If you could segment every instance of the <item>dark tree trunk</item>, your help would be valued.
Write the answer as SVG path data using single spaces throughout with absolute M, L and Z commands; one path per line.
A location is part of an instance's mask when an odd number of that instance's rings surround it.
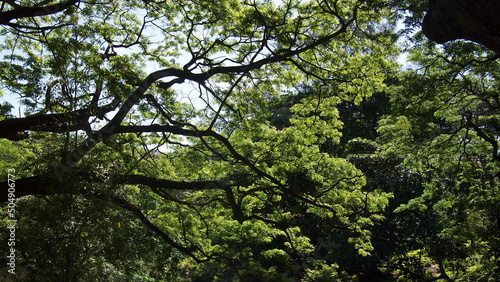
M 423 32 L 429 39 L 438 43 L 444 43 L 452 40 L 461 39 L 470 40 L 479 43 L 500 54 L 500 0 L 429 0 L 429 9 L 423 21 Z

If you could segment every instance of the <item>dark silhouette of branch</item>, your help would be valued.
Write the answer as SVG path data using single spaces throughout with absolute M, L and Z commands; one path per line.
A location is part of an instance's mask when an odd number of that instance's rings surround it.
M 116 101 L 108 105 L 94 109 L 88 108 L 66 113 L 56 114 L 38 114 L 22 118 L 11 119 L 0 121 L 0 126 L 2 129 L 0 132 L 0 138 L 6 138 L 13 141 L 16 141 L 27 137 L 27 134 L 21 133 L 26 130 L 53 132 L 66 132 L 84 129 L 87 124 L 89 116 L 101 116 L 117 108 L 118 100 Z
M 115 129 L 115 133 L 145 132 L 166 132 L 185 136 L 202 137 L 212 137 L 220 141 L 229 151 L 233 157 L 233 158 L 247 166 L 259 176 L 269 180 L 276 185 L 279 190 L 293 197 L 312 205 L 330 210 L 335 213 L 337 212 L 331 207 L 327 205 L 318 203 L 314 200 L 306 198 L 294 192 L 286 187 L 280 180 L 269 174 L 261 170 L 250 160 L 241 154 L 234 148 L 229 140 L 225 137 L 216 132 L 209 130 L 190 130 L 168 125 L 163 126 L 161 125 L 152 125 L 148 126 L 120 126 Z
M 152 231 L 163 239 L 167 243 L 173 247 L 194 259 L 197 262 L 202 262 L 207 260 L 205 259 L 201 259 L 197 257 L 193 252 L 198 248 L 194 247 L 186 247 L 176 242 L 167 234 L 160 229 L 149 220 L 142 212 L 140 208 L 129 202 L 123 199 L 115 197 L 113 200 L 116 204 L 125 209 L 133 213 L 148 229 Z
M 472 117 L 470 113 L 469 113 L 465 116 L 466 120 L 466 126 L 473 129 L 479 137 L 490 144 L 491 144 L 492 148 L 492 160 L 495 161 L 500 161 L 500 157 L 498 154 L 498 150 L 499 146 L 497 140 L 489 136 L 485 133 L 483 131 L 479 126 L 472 121 Z
M 461 39 L 470 40 L 479 43 L 500 54 L 500 23 L 497 18 L 500 13 L 500 2 L 488 0 L 431 0 L 429 3 L 429 9 L 423 21 L 422 28 L 423 33 L 431 40 L 441 44 L 452 40 Z
M 6 25 L 10 25 L 12 20 L 23 18 L 32 17 L 37 17 L 49 15 L 61 12 L 69 8 L 79 2 L 81 0 L 67 0 L 69 1 L 54 4 L 45 6 L 41 6 L 37 7 L 38 6 L 27 7 L 15 5 L 14 9 L 8 11 L 0 12 L 0 24 Z
M 16 199 L 24 196 L 33 195 L 49 195 L 54 194 L 55 190 L 53 188 L 53 179 L 43 176 L 36 176 L 32 177 L 18 179 L 14 179 L 15 187 L 14 195 Z M 0 191 L 0 202 L 6 202 L 9 198 L 8 186 L 9 182 L 0 182 L 0 187 L 4 187 Z
M 148 186 L 151 188 L 157 188 L 171 190 L 196 190 L 219 189 L 223 189 L 227 185 L 220 181 L 177 181 L 162 179 L 140 175 L 118 175 L 114 176 L 112 182 L 116 184 L 139 184 Z
M 173 190 L 196 190 L 219 189 L 225 190 L 228 186 L 224 183 L 220 181 L 177 181 L 157 178 L 140 175 L 114 175 L 108 180 L 96 177 L 90 173 L 86 172 L 77 172 L 71 175 L 72 180 L 84 181 L 90 183 L 102 183 L 109 180 L 111 184 L 120 185 L 120 184 L 145 185 L 152 189 Z M 63 193 L 82 194 L 88 194 L 91 189 L 80 191 L 76 189 L 71 189 L 67 184 L 60 181 L 54 176 L 41 175 L 41 176 L 28 177 L 15 180 L 15 198 L 31 195 L 50 195 Z M 0 189 L 0 202 L 4 202 L 8 200 L 8 189 Z M 9 187 L 7 182 L 1 182 L 0 187 Z

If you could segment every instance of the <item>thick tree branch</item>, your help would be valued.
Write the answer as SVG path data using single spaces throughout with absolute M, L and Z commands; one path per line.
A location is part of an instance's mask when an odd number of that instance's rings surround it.
M 91 135 L 78 147 L 64 157 L 62 164 L 55 168 L 56 173 L 71 171 L 74 165 L 80 161 L 93 147 L 117 132 L 121 123 L 132 108 L 135 105 L 144 97 L 146 91 L 150 88 L 152 84 L 164 78 L 172 77 L 173 79 L 168 82 L 161 82 L 157 85 L 161 88 L 168 88 L 177 83 L 181 83 L 188 79 L 203 85 L 210 77 L 218 74 L 245 73 L 260 68 L 265 65 L 287 60 L 289 58 L 312 49 L 328 42 L 346 31 L 349 26 L 356 20 L 356 10 L 353 18 L 346 22 L 343 22 L 339 29 L 329 35 L 319 39 L 304 47 L 294 50 L 279 50 L 276 55 L 243 65 L 237 66 L 218 66 L 201 73 L 194 73 L 190 71 L 172 68 L 165 69 L 154 72 L 148 75 L 139 86 L 128 98 L 123 104 L 110 122 L 100 130 Z M 227 145 L 231 152 L 238 159 L 243 159 L 230 145 L 228 141 L 223 137 L 214 132 L 207 132 L 208 136 L 212 136 L 220 140 Z M 253 170 L 258 171 L 259 175 L 263 173 L 254 166 L 251 162 L 247 162 Z M 273 183 L 283 185 L 274 178 Z M 266 175 L 266 178 L 273 179 L 272 176 Z
M 57 186 L 61 187 L 61 185 L 55 185 L 54 179 L 42 176 L 37 176 L 15 180 L 15 199 L 29 195 L 51 195 L 61 193 L 69 193 L 78 194 L 79 191 L 69 189 L 56 188 Z M 116 178 L 120 183 L 135 184 L 143 184 L 151 187 L 171 189 L 211 189 L 218 188 L 223 184 L 213 181 L 190 182 L 172 181 L 152 178 L 139 175 L 124 175 Z M 204 261 L 193 254 L 198 249 L 194 246 L 188 248 L 177 243 L 167 234 L 161 230 L 148 219 L 137 206 L 121 198 L 113 197 L 112 201 L 127 210 L 131 212 L 149 229 L 161 237 L 166 242 L 178 250 L 188 255 L 198 262 Z M 0 190 L 0 202 L 5 202 L 9 200 L 8 191 L 8 182 L 2 182 L 0 186 L 5 188 Z M 83 194 L 90 194 L 85 191 L 80 191 Z M 86 175 L 85 173 L 78 176 Z
M 41 176 L 36 176 L 20 179 L 14 181 L 15 185 L 14 190 L 15 188 L 14 195 L 16 199 L 24 196 L 33 195 L 47 195 L 54 194 L 55 190 L 53 189 L 54 185 L 53 179 L 47 177 Z M 0 185 L 0 202 L 6 202 L 8 199 L 8 187 L 9 189 L 8 182 L 2 182 Z
M 259 169 L 254 163 L 244 156 L 239 153 L 232 145 L 229 139 L 211 130 L 200 130 L 202 131 L 184 129 L 174 126 L 150 125 L 152 126 L 120 126 L 115 131 L 116 133 L 139 132 L 166 132 L 185 136 L 202 137 L 212 137 L 220 141 L 229 151 L 234 158 L 247 166 L 259 176 L 269 180 L 283 192 L 293 197 L 312 205 L 330 210 L 335 213 L 336 211 L 328 205 L 320 204 L 313 200 L 304 197 L 290 190 L 280 180 L 269 174 Z
M 122 133 L 135 133 L 156 132 L 160 132 L 169 133 L 186 136 L 200 137 L 205 136 L 209 136 L 209 131 L 201 131 L 191 130 L 185 129 L 181 127 L 168 125 L 164 125 L 152 124 L 154 125 L 138 126 L 118 126 L 114 131 L 115 134 Z
M 19 118 L 0 121 L 0 125 L 3 129 L 0 133 L 0 138 L 6 138 L 14 141 L 18 140 L 16 137 L 18 133 L 27 130 L 57 132 L 65 132 L 83 129 L 85 122 L 88 118 L 90 116 L 86 110 L 82 110 L 74 112 L 61 114 L 42 114 L 34 115 L 23 118 Z
M 6 138 L 15 141 L 20 140 L 22 136 L 27 136 L 20 133 L 26 130 L 53 132 L 66 132 L 84 129 L 90 116 L 102 116 L 116 108 L 118 101 L 116 101 L 108 105 L 95 109 L 83 109 L 71 112 L 58 114 L 39 114 L 21 118 L 11 119 L 0 121 L 0 127 L 3 129 L 0 132 L 0 138 Z
M 149 186 L 151 188 L 155 188 L 171 190 L 196 190 L 219 189 L 224 189 L 227 185 L 222 182 L 218 181 L 177 181 L 162 179 L 155 178 L 141 175 L 118 175 L 113 177 L 113 183 L 120 184 L 137 184 Z
M 424 19 L 422 26 L 422 31 L 429 39 L 439 43 L 443 43 L 457 39 L 464 39 L 473 41 L 479 43 L 500 54 L 500 22 L 497 17 L 500 13 L 500 1 L 484 0 L 431 0 L 429 3 L 429 9 Z
M 68 0 L 68 1 L 50 5 L 38 7 L 29 7 L 17 6 L 13 9 L 8 11 L 0 12 L 0 24 L 9 25 L 10 21 L 17 19 L 31 17 L 37 17 L 49 15 L 61 12 L 69 8 L 79 2 L 81 0 Z
M 225 190 L 228 186 L 224 183 L 220 181 L 176 181 L 151 177 L 140 175 L 115 175 L 110 178 L 111 184 L 121 184 L 144 185 L 154 189 L 177 190 L 196 190 L 219 189 Z M 70 188 L 55 177 L 41 175 L 15 180 L 15 198 L 31 195 L 48 195 L 64 193 L 80 194 L 85 194 L 89 192 L 88 190 L 80 191 Z M 99 179 L 87 172 L 79 172 L 72 175 L 73 180 L 79 180 L 74 182 L 84 181 L 92 185 L 92 183 L 102 183 L 104 179 Z M 4 202 L 8 200 L 8 182 L 1 182 L 0 187 L 5 187 L 5 189 L 0 189 L 0 202 Z

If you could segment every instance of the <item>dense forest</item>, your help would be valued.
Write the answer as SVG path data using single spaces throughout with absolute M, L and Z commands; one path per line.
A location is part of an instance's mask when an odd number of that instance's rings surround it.
M 0 226 L 0 279 L 19 281 L 500 281 L 500 48 L 499 1 L 441 0 L 126 0 L 0 0 L 0 200 L 3 213 Z

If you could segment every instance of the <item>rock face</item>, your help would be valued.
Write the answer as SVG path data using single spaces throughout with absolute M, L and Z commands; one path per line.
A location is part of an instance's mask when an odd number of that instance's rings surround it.
M 423 22 L 423 32 L 429 39 L 438 43 L 443 43 L 457 39 L 464 39 L 473 41 L 479 43 L 500 54 L 500 0 L 429 0 L 429 8 Z

